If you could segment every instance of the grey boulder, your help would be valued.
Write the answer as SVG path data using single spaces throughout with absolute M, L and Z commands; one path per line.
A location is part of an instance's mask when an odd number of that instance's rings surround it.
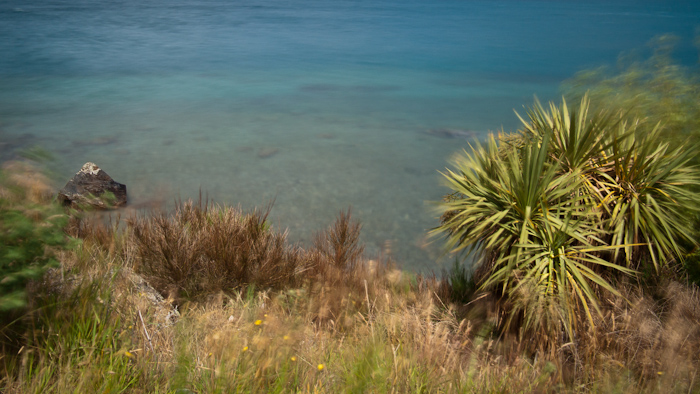
M 86 206 L 90 206 L 100 209 L 108 209 L 123 206 L 127 204 L 127 192 L 126 185 L 116 182 L 105 172 L 92 162 L 89 162 L 84 164 L 80 170 L 75 175 L 59 192 L 57 198 L 62 204 L 72 206 L 78 208 Z

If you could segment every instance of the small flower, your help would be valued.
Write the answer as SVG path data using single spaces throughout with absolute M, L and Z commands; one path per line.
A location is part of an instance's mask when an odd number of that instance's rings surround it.
M 662 375 L 665 373 L 662 371 L 657 372 L 658 375 Z
M 318 371 L 322 371 L 324 368 L 324 364 L 318 364 L 317 369 Z
M 296 362 L 297 359 L 296 356 L 291 356 L 290 359 L 292 362 Z
M 289 340 L 289 336 L 288 335 L 284 335 L 283 338 L 284 341 Z
M 210 357 L 214 354 L 210 352 L 209 354 L 208 352 L 208 357 Z
M 264 317 L 268 317 L 268 315 L 266 314 L 264 314 Z
M 134 358 L 134 355 L 128 351 L 125 351 L 124 354 L 127 358 Z
M 248 351 L 249 347 L 247 346 L 246 346 L 241 350 L 244 352 Z
M 259 319 L 255 321 L 254 324 L 254 325 L 259 326 L 262 324 L 262 320 Z

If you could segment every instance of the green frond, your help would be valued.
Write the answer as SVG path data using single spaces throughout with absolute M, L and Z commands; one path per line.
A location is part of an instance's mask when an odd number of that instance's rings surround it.
M 444 172 L 445 184 L 453 191 L 452 198 L 438 206 L 442 223 L 431 233 L 445 236 L 448 250 L 472 254 L 485 269 L 485 277 L 479 278 L 481 289 L 496 290 L 512 304 L 509 322 L 517 321 L 521 315 L 527 330 L 539 330 L 557 326 L 571 338 L 580 318 L 593 325 L 593 313 L 601 313 L 597 294 L 604 292 L 620 295 L 606 279 L 609 275 L 636 275 L 635 268 L 648 261 L 656 267 L 683 255 L 679 240 L 692 242 L 691 212 L 698 212 L 700 184 L 697 171 L 687 166 L 690 151 L 682 148 L 672 149 L 660 137 L 659 126 L 643 136 L 637 131 L 638 122 L 623 121 L 624 115 L 608 113 L 590 113 L 588 96 L 584 96 L 577 108 L 571 110 L 564 101 L 558 106 L 551 102 L 546 109 L 538 100 L 528 112 L 528 121 L 518 115 L 523 123 L 519 141 L 524 143 L 503 145 L 492 135 L 484 146 L 476 141 L 467 151 L 453 159 L 453 168 Z

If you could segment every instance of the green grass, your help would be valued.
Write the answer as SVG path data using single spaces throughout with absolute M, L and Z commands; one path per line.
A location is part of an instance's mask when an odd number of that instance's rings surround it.
M 50 202 L 48 196 L 44 195 L 44 187 L 40 185 L 45 179 L 33 168 L 26 165 L 16 165 L 10 172 L 0 170 L 0 246 L 0 278 L 0 322 L 3 322 L 3 315 L 24 308 L 27 302 L 26 287 L 29 282 L 41 278 L 48 268 L 59 266 L 55 255 L 58 251 L 69 246 L 69 242 L 63 231 L 69 218 L 58 205 Z

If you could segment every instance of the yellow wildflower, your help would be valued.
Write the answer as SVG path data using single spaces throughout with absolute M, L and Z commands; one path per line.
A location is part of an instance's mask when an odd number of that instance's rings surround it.
M 259 319 L 257 320 L 253 323 L 257 326 L 261 325 L 262 324 L 262 320 Z
M 324 368 L 324 364 L 318 364 L 317 368 L 319 370 L 317 371 L 322 371 Z

